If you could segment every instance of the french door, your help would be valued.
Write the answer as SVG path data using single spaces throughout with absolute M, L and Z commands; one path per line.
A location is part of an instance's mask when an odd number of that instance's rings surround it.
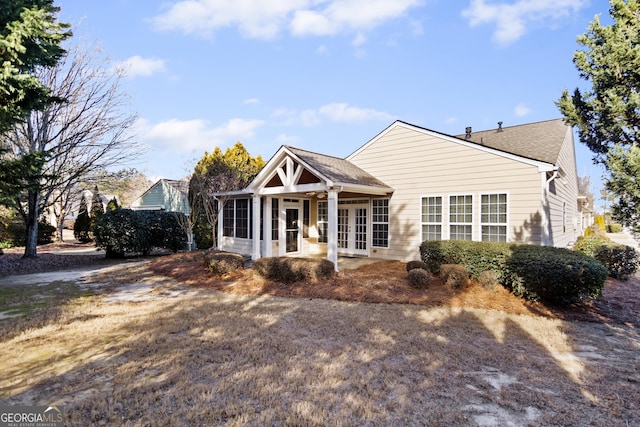
M 286 253 L 294 253 L 299 251 L 300 245 L 300 239 L 299 212 L 299 208 L 286 208 L 286 225 L 285 229 L 286 235 Z
M 337 239 L 338 252 L 343 255 L 368 255 L 367 240 L 367 225 L 368 217 L 367 213 L 368 209 L 368 205 L 345 205 L 338 208 L 338 241 Z

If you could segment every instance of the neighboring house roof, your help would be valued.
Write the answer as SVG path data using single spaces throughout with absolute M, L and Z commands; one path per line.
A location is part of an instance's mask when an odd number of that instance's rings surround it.
M 531 159 L 553 164 L 557 163 L 559 154 L 566 134 L 568 125 L 561 119 L 555 119 L 546 121 L 500 128 L 476 132 L 472 130 L 471 135 L 468 139 L 465 134 L 456 135 L 457 138 L 502 151 Z
M 182 181 L 166 179 L 161 179 L 152 185 L 140 196 L 131 203 L 130 207 L 134 209 L 157 209 L 178 210 L 187 213 L 189 209 L 187 200 L 189 183 L 186 181 Z
M 188 195 L 189 187 L 189 182 L 185 180 L 177 180 L 164 179 L 160 180 L 163 181 L 185 195 Z
M 337 184 L 353 184 L 387 188 L 387 185 L 362 169 L 345 159 L 321 154 L 289 146 L 284 146 L 301 160 L 322 175 Z

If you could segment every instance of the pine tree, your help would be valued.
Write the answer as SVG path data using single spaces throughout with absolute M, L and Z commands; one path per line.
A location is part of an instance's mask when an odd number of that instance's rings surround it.
M 93 235 L 94 228 L 97 222 L 104 213 L 104 207 L 102 201 L 101 195 L 99 193 L 98 188 L 96 185 L 94 189 L 91 205 L 90 218 L 90 235 Z
M 87 207 L 87 203 L 84 193 L 80 202 L 79 212 L 74 225 L 74 236 L 79 242 L 86 243 L 92 241 L 89 235 L 90 227 L 90 219 Z
M 598 15 L 590 24 L 587 33 L 578 37 L 577 43 L 585 48 L 575 53 L 573 60 L 581 78 L 591 83 L 591 89 L 584 92 L 577 88 L 571 96 L 566 89 L 556 103 L 569 124 L 576 126 L 580 140 L 587 145 L 594 154 L 594 161 L 602 163 L 607 167 L 609 177 L 605 183 L 606 188 L 617 201 L 612 206 L 614 217 L 624 225 L 635 226 L 640 218 L 640 189 L 637 183 L 640 161 L 640 78 L 640 0 L 610 0 L 610 14 L 613 20 L 613 25 L 602 26 Z
M 114 211 L 115 210 L 120 208 L 120 205 L 119 205 L 117 200 L 116 197 L 113 197 L 108 203 L 106 207 L 106 212 Z

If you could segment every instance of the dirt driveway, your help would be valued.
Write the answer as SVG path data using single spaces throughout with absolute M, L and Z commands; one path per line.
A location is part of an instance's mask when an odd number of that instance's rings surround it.
M 142 263 L 132 263 L 93 273 L 83 269 L 64 274 L 64 280 L 75 277 L 82 285 L 101 289 L 33 319 L 1 321 L 0 404 L 63 404 L 68 425 L 446 425 L 483 426 L 574 425 L 628 426 L 640 424 L 640 340 L 636 328 L 583 322 L 572 322 L 479 309 L 362 303 L 240 295 L 186 287 L 166 277 L 153 275 Z M 24 277 L 23 282 L 40 283 L 46 276 Z

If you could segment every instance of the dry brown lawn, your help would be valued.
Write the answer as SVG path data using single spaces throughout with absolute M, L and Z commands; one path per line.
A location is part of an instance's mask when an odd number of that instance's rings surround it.
M 100 294 L 78 298 L 61 307 L 39 311 L 30 318 L 0 321 L 0 404 L 64 404 L 68 425 L 125 425 L 129 426 L 184 425 L 305 425 L 447 425 L 513 426 L 570 425 L 620 426 L 640 425 L 640 345 L 634 308 L 625 306 L 616 311 L 615 298 L 604 299 L 609 308 L 594 304 L 565 311 L 523 303 L 500 288 L 491 291 L 472 284 L 456 292 L 435 281 L 426 292 L 409 287 L 403 263 L 388 262 L 345 271 L 330 281 L 285 286 L 257 279 L 248 270 L 221 278 L 209 278 L 193 254 L 158 258 L 150 264 L 127 264 L 90 280 L 109 284 Z M 150 287 L 153 299 L 121 300 L 113 297 L 132 284 Z M 626 285 L 638 291 L 636 280 Z M 616 294 L 617 282 L 607 286 Z M 593 321 L 570 320 L 583 317 Z

